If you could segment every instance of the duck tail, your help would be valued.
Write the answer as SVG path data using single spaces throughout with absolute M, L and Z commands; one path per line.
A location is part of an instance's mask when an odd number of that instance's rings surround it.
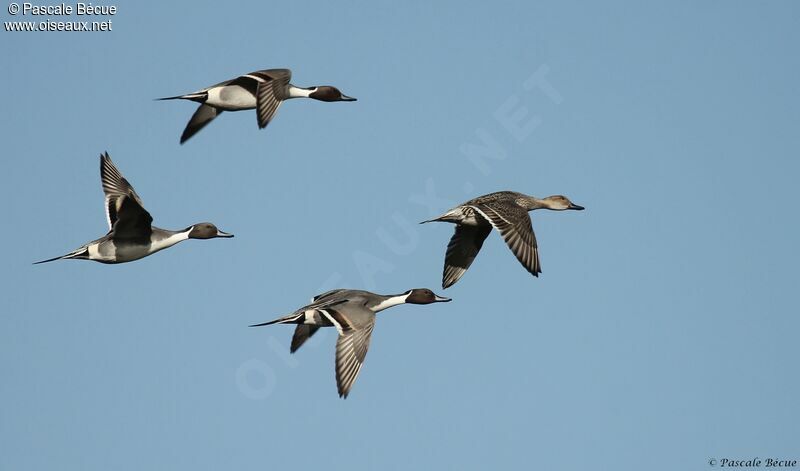
M 433 222 L 448 222 L 448 214 L 444 214 L 432 219 L 426 220 L 419 223 L 419 224 L 423 224 Z
M 207 96 L 207 92 L 196 92 L 182 95 L 167 97 L 157 98 L 154 100 L 159 101 L 170 100 L 183 99 L 195 101 L 204 101 Z
M 464 206 L 460 206 L 449 210 L 443 214 L 435 218 L 429 220 L 423 221 L 420 224 L 431 222 L 444 222 L 457 223 L 461 222 L 464 218 Z
M 54 261 L 64 259 L 89 259 L 88 247 L 82 247 L 68 254 L 48 259 L 35 262 L 32 264 L 40 264 Z
M 304 316 L 304 312 L 298 313 L 293 313 L 289 315 L 281 317 L 277 319 L 267 322 L 251 325 L 248 327 L 256 327 L 269 325 L 283 323 L 298 323 Z
M 249 327 L 256 327 L 270 325 L 274 324 L 279 323 L 285 319 L 282 318 L 280 319 L 278 319 L 271 321 L 257 324 L 249 325 Z

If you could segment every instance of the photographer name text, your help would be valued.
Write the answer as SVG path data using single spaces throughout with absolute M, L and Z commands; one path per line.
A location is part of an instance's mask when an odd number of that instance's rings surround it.
M 74 15 L 81 16 L 114 16 L 117 12 L 117 7 L 114 5 L 95 5 L 91 3 L 81 3 L 69 4 L 65 3 L 46 5 L 39 5 L 25 2 L 20 4 L 14 3 L 9 6 L 9 12 L 13 15 L 20 14 L 24 16 L 70 16 Z

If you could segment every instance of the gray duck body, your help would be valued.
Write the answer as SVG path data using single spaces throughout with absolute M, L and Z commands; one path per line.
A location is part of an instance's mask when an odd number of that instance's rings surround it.
M 499 191 L 474 198 L 425 223 L 436 221 L 448 222 L 456 224 L 455 232 L 447 247 L 443 272 L 442 288 L 447 288 L 456 283 L 463 275 L 475 259 L 492 228 L 496 228 L 518 260 L 532 275 L 537 277 L 541 271 L 537 242 L 528 212 L 536 209 L 567 210 L 583 210 L 583 207 L 574 204 L 562 195 L 555 195 L 541 199 L 518 192 L 508 191 Z
M 43 263 L 61 259 L 85 259 L 109 264 L 124 263 L 140 259 L 191 238 L 197 239 L 228 238 L 234 236 L 221 231 L 211 223 L 199 223 L 179 231 L 172 231 L 152 226 L 152 217 L 131 185 L 122 175 L 111 160 L 107 152 L 100 156 L 101 181 L 105 197 L 106 216 L 110 231 L 104 236 L 88 243 L 65 255 L 41 261 L 36 263 Z
M 265 128 L 273 118 L 281 104 L 287 100 L 295 98 L 308 98 L 326 102 L 343 101 L 356 101 L 356 99 L 342 94 L 337 88 L 330 86 L 319 86 L 307 88 L 296 87 L 290 83 L 292 73 L 290 69 L 264 69 L 239 76 L 188 94 L 158 99 L 163 100 L 185 99 L 201 103 L 190 119 L 180 138 L 181 145 L 224 111 L 238 111 L 255 109 L 259 128 Z
M 321 327 L 335 327 L 339 334 L 336 346 L 336 377 L 339 396 L 346 398 L 362 367 L 369 345 L 377 313 L 383 310 L 403 303 L 424 304 L 450 301 L 450 299 L 438 296 L 428 289 L 414 289 L 398 295 L 382 295 L 363 290 L 337 289 L 315 296 L 310 303 L 291 313 L 269 322 L 252 325 L 251 327 L 279 324 L 297 324 L 289 352 L 294 353 Z

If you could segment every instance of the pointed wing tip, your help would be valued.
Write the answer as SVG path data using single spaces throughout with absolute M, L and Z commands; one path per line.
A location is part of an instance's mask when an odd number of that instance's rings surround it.
M 452 286 L 458 282 L 463 276 L 467 270 L 460 270 L 454 267 L 448 266 L 446 264 L 445 270 L 443 274 L 442 281 L 442 289 L 446 289 Z
M 257 116 L 257 119 L 258 129 L 263 129 L 267 127 L 271 121 L 274 114 L 277 109 L 266 119 L 261 119 L 261 118 Z
M 442 289 L 446 289 L 450 287 L 456 283 L 462 277 L 451 270 L 448 273 L 447 266 L 443 275 L 442 282 Z
M 182 145 L 190 139 L 198 132 L 200 131 L 200 128 L 195 130 L 189 131 L 188 126 L 190 125 L 188 124 L 187 123 L 187 128 L 182 134 L 179 141 L 180 145 Z

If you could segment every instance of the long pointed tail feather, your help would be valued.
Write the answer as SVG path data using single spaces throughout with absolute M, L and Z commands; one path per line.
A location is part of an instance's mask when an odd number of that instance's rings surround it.
M 465 217 L 463 205 L 449 210 L 439 216 L 431 219 L 420 222 L 422 224 L 432 222 L 439 222 L 460 223 Z
M 272 321 L 256 324 L 251 325 L 248 327 L 254 327 L 270 325 L 279 323 L 285 319 L 283 318 L 279 319 L 277 319 Z
M 252 325 L 248 327 L 254 327 L 263 326 L 281 323 L 296 323 L 304 316 L 303 312 L 298 313 L 296 312 L 291 314 L 290 314 L 271 321 Z
M 206 92 L 196 92 L 192 93 L 174 96 L 168 97 L 156 98 L 155 101 L 172 100 L 181 99 L 192 100 L 196 100 L 201 98 L 205 98 Z
M 64 259 L 72 259 L 76 258 L 83 259 L 88 259 L 88 247 L 82 247 L 72 252 L 61 256 L 35 262 L 32 264 L 40 264 L 54 261 Z
M 56 257 L 48 259 L 35 262 L 33 262 L 34 266 L 36 264 L 40 264 L 54 261 L 63 259 L 67 256 L 59 256 L 57 257 Z

